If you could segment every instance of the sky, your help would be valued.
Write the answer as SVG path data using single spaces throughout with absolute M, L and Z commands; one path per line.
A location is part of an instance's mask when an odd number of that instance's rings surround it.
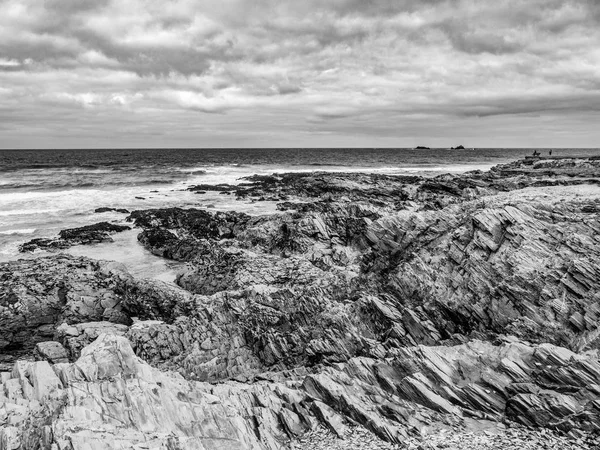
M 600 1 L 514 0 L 135 0 L 0 0 L 0 148 L 186 147 L 447 147 L 461 144 L 470 147 L 600 147 Z

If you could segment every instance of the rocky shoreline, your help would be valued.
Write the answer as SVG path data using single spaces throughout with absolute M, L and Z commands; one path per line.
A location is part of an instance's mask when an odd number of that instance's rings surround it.
M 245 201 L 277 201 L 279 213 L 261 216 L 180 208 L 133 211 L 127 219 L 140 230 L 138 242 L 157 256 L 187 263 L 173 284 L 133 277 L 120 264 L 62 255 L 0 263 L 0 449 L 162 448 L 166 449 L 395 448 L 451 449 L 598 448 L 600 423 L 600 163 L 598 159 L 527 159 L 481 171 L 432 178 L 349 173 L 298 173 L 248 177 L 241 185 L 195 186 L 193 192 L 218 191 Z M 110 240 L 110 234 L 128 228 L 104 223 L 62 232 L 58 239 L 26 243 L 21 250 L 56 249 Z

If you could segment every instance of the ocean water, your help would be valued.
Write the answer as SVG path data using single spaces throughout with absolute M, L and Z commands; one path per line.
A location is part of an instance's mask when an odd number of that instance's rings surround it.
M 439 149 L 423 150 L 401 149 L 117 149 L 87 150 L 0 150 L 0 262 L 21 257 L 36 257 L 45 253 L 18 254 L 18 245 L 36 237 L 55 237 L 60 230 L 105 221 L 124 223 L 125 213 L 94 213 L 94 209 L 101 207 L 124 208 L 130 210 L 174 206 L 243 211 L 253 215 L 275 211 L 275 205 L 267 202 L 238 201 L 232 196 L 210 193 L 199 195 L 186 191 L 187 187 L 197 184 L 239 183 L 244 176 L 277 172 L 340 171 L 433 175 L 450 172 L 454 173 L 477 169 L 486 170 L 494 165 L 510 161 L 532 153 L 532 149 L 473 149 L 459 150 Z M 123 262 L 135 275 L 171 280 L 179 266 L 155 257 L 141 247 L 136 240 L 137 230 L 113 236 L 116 242 L 70 248 L 69 253 Z M 554 156 L 600 156 L 600 149 L 552 149 Z M 550 149 L 540 151 L 546 155 Z

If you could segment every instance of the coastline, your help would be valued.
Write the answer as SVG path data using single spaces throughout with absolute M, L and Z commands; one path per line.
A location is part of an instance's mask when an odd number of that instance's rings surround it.
M 355 434 L 361 447 L 424 445 L 439 449 L 446 439 L 456 445 L 479 439 L 478 448 L 523 448 L 516 438 L 566 448 L 591 448 L 600 431 L 600 389 L 589 382 L 600 375 L 600 269 L 600 162 L 593 158 L 547 158 L 520 160 L 482 171 L 427 177 L 370 173 L 316 172 L 252 176 L 237 185 L 218 188 L 241 205 L 271 204 L 273 211 L 254 215 L 201 208 L 158 208 L 134 211 L 127 218 L 133 230 L 105 237 L 130 244 L 134 233 L 147 252 L 173 262 L 179 272 L 174 283 L 145 279 L 118 264 L 84 258 L 79 230 L 59 244 L 71 245 L 70 254 L 0 263 L 0 340 L 3 371 L 15 364 L 16 369 L 2 373 L 0 418 L 5 410 L 12 426 L 0 429 L 2 439 L 22 440 L 26 433 L 48 440 L 34 425 L 48 422 L 55 442 L 116 441 L 123 432 L 128 443 L 173 439 L 174 448 L 217 448 L 230 440 L 238 448 L 315 448 L 310 436 L 351 442 Z M 106 384 L 135 399 L 133 410 L 117 397 L 109 399 L 98 389 Z M 99 255 L 110 255 L 111 243 L 95 245 Z M 172 418 L 166 420 L 160 408 L 166 404 Z M 192 416 L 211 418 L 195 426 Z M 23 405 L 9 411 L 1 402 Z M 139 383 L 153 388 L 149 391 L 135 388 Z M 111 416 L 99 413 L 110 406 Z

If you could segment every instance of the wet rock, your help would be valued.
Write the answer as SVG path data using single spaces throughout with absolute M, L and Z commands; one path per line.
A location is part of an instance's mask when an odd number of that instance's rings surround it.
M 72 245 L 65 241 L 60 239 L 44 238 L 35 238 L 20 245 L 19 248 L 19 252 L 25 253 L 26 252 L 33 252 L 41 249 L 46 250 L 63 249 L 68 248 Z
M 105 222 L 101 222 L 96 224 L 77 228 L 63 230 L 59 233 L 59 237 L 64 240 L 70 241 L 73 240 L 83 243 L 98 241 L 103 241 L 105 234 L 112 234 L 132 229 L 130 227 L 122 225 L 118 225 Z
M 204 193 L 207 191 L 211 191 L 224 192 L 235 191 L 238 189 L 238 185 L 233 185 L 222 183 L 224 184 L 218 184 L 214 185 L 208 184 L 202 184 L 191 186 L 187 190 L 197 193 Z
M 93 212 L 97 213 L 112 212 L 116 212 L 125 214 L 129 214 L 130 212 L 129 210 L 122 208 L 104 207 L 100 207 L 102 208 L 98 208 Z
M 231 237 L 244 228 L 245 224 L 249 219 L 249 216 L 243 213 L 229 212 L 220 212 L 212 213 L 205 210 L 193 209 L 171 208 L 150 210 L 134 211 L 128 218 L 129 221 L 133 221 L 135 225 L 145 228 L 157 228 L 178 229 L 186 232 L 188 235 L 198 239 L 207 238 L 219 239 Z
M 76 245 L 86 245 L 104 242 L 112 242 L 111 235 L 120 232 L 132 229 L 128 226 L 112 224 L 107 222 L 101 222 L 96 224 L 77 228 L 62 230 L 59 234 L 59 238 L 55 239 L 51 239 L 37 238 L 23 244 L 19 247 L 19 252 L 32 252 L 39 249 L 44 250 L 64 249 Z

